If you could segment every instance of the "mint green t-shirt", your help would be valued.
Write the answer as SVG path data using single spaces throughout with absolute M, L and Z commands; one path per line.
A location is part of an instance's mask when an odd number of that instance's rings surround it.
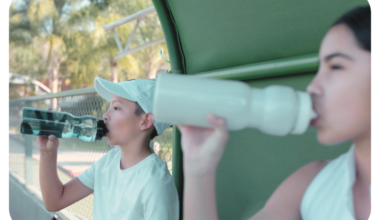
M 113 219 L 122 220 L 179 220 L 179 201 L 177 191 L 173 179 L 168 170 L 166 163 L 153 153 L 134 166 L 124 170 L 120 170 L 121 149 L 118 147 L 109 152 L 96 162 L 88 169 L 78 176 L 81 182 L 88 187 L 94 190 L 93 215 L 93 220 L 109 220 Z

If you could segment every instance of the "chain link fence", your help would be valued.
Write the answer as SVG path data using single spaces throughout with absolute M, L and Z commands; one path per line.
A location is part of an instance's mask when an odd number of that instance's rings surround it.
M 63 93 L 57 93 L 57 96 L 43 99 L 36 99 L 39 97 L 31 97 L 30 99 L 12 100 L 9 103 L 9 170 L 10 174 L 20 180 L 30 188 L 35 189 L 37 198 L 41 199 L 39 176 L 39 150 L 36 141 L 36 136 L 20 134 L 21 115 L 23 107 L 30 107 L 42 109 L 53 108 L 51 110 L 67 112 L 75 116 L 91 115 L 101 119 L 103 115 L 109 107 L 109 102 L 100 97 L 93 88 L 87 88 L 87 93 L 81 93 L 82 90 L 71 90 L 69 95 L 62 96 Z M 101 141 L 88 142 L 82 141 L 77 138 L 60 139 L 60 145 L 58 149 L 57 168 L 58 175 L 63 185 L 76 177 L 88 168 L 110 150 L 118 146 L 112 146 L 108 144 L 108 138 L 104 137 Z M 59 219 L 92 219 L 93 210 L 93 193 L 87 197 L 66 208 L 57 213 Z M 151 143 L 151 147 L 158 156 L 166 162 L 170 173 L 172 173 L 172 128 L 167 128 L 161 135 L 155 138 Z

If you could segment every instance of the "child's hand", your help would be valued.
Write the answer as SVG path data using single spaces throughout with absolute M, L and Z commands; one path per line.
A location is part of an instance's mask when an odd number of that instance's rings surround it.
M 213 174 L 216 170 L 218 164 L 223 154 L 225 146 L 229 136 L 228 133 L 225 120 L 214 115 L 210 113 L 206 116 L 208 120 L 213 127 L 214 128 L 203 128 L 191 126 L 177 125 L 182 134 L 181 141 L 182 148 L 184 156 L 184 170 L 187 175 L 195 175 L 199 176 Z
M 39 147 L 40 152 L 52 152 L 57 150 L 59 144 L 59 140 L 53 135 L 48 136 L 50 137 L 38 136 L 37 137 L 37 143 Z M 51 108 L 48 108 L 48 110 L 51 110 Z
M 59 145 L 59 140 L 53 135 L 48 136 L 50 137 L 38 136 L 37 137 L 37 143 L 39 147 L 40 152 L 52 152 L 56 151 Z

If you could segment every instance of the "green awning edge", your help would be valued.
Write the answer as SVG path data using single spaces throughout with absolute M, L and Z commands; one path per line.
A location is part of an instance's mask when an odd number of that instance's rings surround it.
M 172 174 L 177 190 L 179 198 L 180 204 L 180 219 L 182 219 L 183 209 L 183 193 L 184 193 L 183 189 L 184 185 L 183 166 L 183 162 L 182 160 L 183 158 L 181 146 L 181 134 L 177 126 L 173 124 L 172 137 L 172 144 L 173 142 L 172 149 Z
M 224 79 L 235 80 L 249 80 L 263 78 L 282 76 L 305 73 L 316 72 L 319 66 L 319 61 L 318 54 L 309 54 L 311 55 L 306 55 L 283 59 L 252 64 L 218 70 L 211 71 L 198 73 L 194 74 L 195 77 L 210 78 Z
M 168 7 L 166 0 L 152 0 L 161 24 L 165 37 L 170 60 L 171 70 L 172 73 L 185 73 L 184 63 L 185 63 L 183 54 L 180 45 L 180 41 L 178 33 L 175 26 L 174 20 Z

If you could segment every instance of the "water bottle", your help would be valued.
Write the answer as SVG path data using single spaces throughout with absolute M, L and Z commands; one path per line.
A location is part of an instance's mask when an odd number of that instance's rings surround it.
M 46 110 L 27 107 L 22 108 L 22 120 L 20 132 L 22 134 L 45 136 L 53 135 L 58 138 L 66 138 L 75 137 L 81 139 L 79 140 L 88 141 L 101 140 L 108 130 L 107 129 L 103 120 L 98 120 L 93 116 L 89 116 L 75 117 L 69 113 L 63 112 Z
M 253 88 L 245 83 L 238 81 L 204 78 L 197 76 L 189 76 L 177 74 L 159 74 L 157 77 L 153 105 L 153 114 L 156 121 L 177 124 L 181 124 L 202 127 L 212 127 L 206 119 L 207 112 L 211 112 L 218 116 L 226 119 L 228 130 L 238 130 L 249 127 L 258 129 L 267 134 L 280 136 L 284 136 L 290 134 L 303 134 L 307 129 L 311 120 L 316 117 L 316 113 L 313 111 L 311 98 L 308 93 L 297 91 L 290 87 L 277 85 L 273 85 L 262 89 L 258 88 Z

